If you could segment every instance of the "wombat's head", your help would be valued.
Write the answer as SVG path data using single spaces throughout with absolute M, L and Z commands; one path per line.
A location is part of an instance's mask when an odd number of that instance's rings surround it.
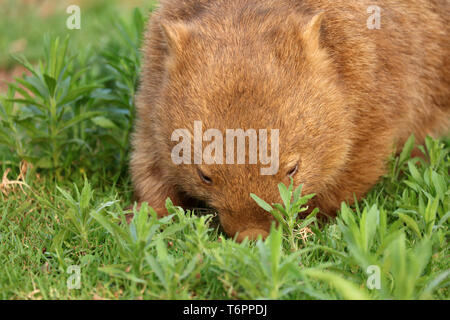
M 295 187 L 304 183 L 304 193 L 316 193 L 319 206 L 325 190 L 342 168 L 347 158 L 350 146 L 351 115 L 345 104 L 336 72 L 327 52 L 321 45 L 321 14 L 309 16 L 298 14 L 274 15 L 269 9 L 266 14 L 244 7 L 239 15 L 223 12 L 223 16 L 207 15 L 188 21 L 161 21 L 167 47 L 166 74 L 157 105 L 158 129 L 159 157 L 167 169 L 168 179 L 175 182 L 181 192 L 204 201 L 218 211 L 223 228 L 231 236 L 255 238 L 258 234 L 267 235 L 273 218 L 255 203 L 249 193 L 253 193 L 270 203 L 281 203 L 277 185 L 282 182 L 288 185 L 293 177 Z M 241 137 L 244 144 L 240 146 L 236 135 Z

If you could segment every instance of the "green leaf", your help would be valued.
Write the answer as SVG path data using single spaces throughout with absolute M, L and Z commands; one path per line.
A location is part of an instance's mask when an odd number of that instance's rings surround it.
M 58 101 L 58 105 L 62 106 L 79 99 L 80 97 L 84 97 L 88 95 L 89 93 L 95 89 L 99 88 L 99 86 L 95 85 L 89 85 L 91 86 L 86 86 L 78 87 L 72 90 L 60 101 Z
M 113 122 L 109 119 L 103 116 L 98 116 L 91 119 L 91 121 L 102 128 L 109 129 L 115 129 L 119 128 L 114 124 L 116 123 Z
M 252 192 L 250 195 L 257 204 L 263 209 L 268 212 L 272 212 L 273 210 L 272 206 L 271 206 L 263 200 L 254 194 Z
M 293 203 L 297 203 L 299 201 L 303 186 L 303 184 L 299 185 L 295 190 L 293 196 Z
M 370 244 L 373 243 L 373 239 L 375 235 L 377 228 L 379 220 L 379 211 L 376 205 L 373 205 L 368 211 L 364 210 L 363 217 L 361 223 L 365 222 L 364 229 L 364 242 L 366 253 L 370 248 Z
M 428 204 L 425 213 L 425 220 L 427 228 L 427 235 L 431 235 L 434 226 L 438 208 L 439 202 L 439 196 L 434 199 L 435 200 L 430 199 L 428 200 Z
M 93 193 L 92 189 L 87 179 L 86 179 L 81 193 L 80 200 L 79 205 L 80 203 L 80 208 L 83 210 L 85 210 L 89 208 L 90 201 L 92 197 Z
M 98 270 L 107 274 L 111 276 L 129 280 L 137 283 L 146 284 L 146 281 L 142 279 L 137 278 L 137 277 L 130 273 L 128 273 L 120 269 L 115 266 L 107 266 L 103 267 L 100 267 Z
M 409 216 L 405 214 L 401 213 L 398 213 L 399 218 L 413 231 L 414 231 L 419 238 L 420 240 L 422 237 L 422 236 L 418 225 L 416 221 Z
M 411 175 L 415 181 L 421 184 L 425 183 L 424 182 L 422 177 L 416 167 L 411 160 L 409 163 L 408 161 L 409 172 L 410 170 Z
M 160 265 L 153 256 L 146 256 L 145 258 L 147 262 L 150 266 L 152 270 L 158 278 L 159 280 L 163 285 L 163 286 L 167 288 L 167 282 L 165 278 L 165 274 L 163 270 Z
M 192 273 L 196 266 L 198 261 L 198 257 L 196 256 L 194 256 L 194 257 L 185 268 L 183 274 L 180 276 L 179 280 L 182 280 L 189 276 Z
M 289 211 L 290 207 L 290 203 L 291 197 L 290 193 L 286 187 L 283 183 L 279 183 L 281 184 L 278 184 L 278 187 L 280 195 L 285 207 L 287 212 Z
M 318 270 L 304 270 L 303 272 L 308 276 L 316 279 L 324 281 L 328 283 L 336 289 L 344 299 L 351 300 L 369 300 L 370 298 L 364 290 L 359 288 L 353 283 L 347 280 L 336 274 L 329 272 Z
M 402 164 L 411 157 L 411 154 L 414 147 L 415 141 L 415 136 L 413 135 L 411 135 L 408 140 L 407 140 L 399 157 L 399 162 L 400 166 Z
M 282 236 L 283 232 L 281 227 L 277 227 L 279 228 L 272 229 L 272 231 L 269 236 L 266 242 L 270 247 L 271 257 L 271 269 L 272 275 L 276 275 L 277 273 L 282 251 Z
M 55 79 L 52 77 L 46 74 L 44 74 L 44 78 L 47 85 L 48 91 L 49 89 L 50 96 L 53 96 L 54 94 L 57 83 Z
M 58 134 L 79 123 L 88 119 L 90 119 L 94 117 L 99 114 L 99 112 L 93 111 L 89 112 L 87 112 L 76 116 L 62 124 L 62 126 L 58 128 Z

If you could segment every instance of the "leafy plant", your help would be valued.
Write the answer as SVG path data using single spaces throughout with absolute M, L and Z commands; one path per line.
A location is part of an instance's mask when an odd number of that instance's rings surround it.
M 103 116 L 92 119 L 95 124 L 103 129 L 96 133 L 102 140 L 115 147 L 111 150 L 115 153 L 119 150 L 117 156 L 119 163 L 119 172 L 122 172 L 128 159 L 129 143 L 129 139 L 134 121 L 135 111 L 135 99 L 140 71 L 140 54 L 141 40 L 144 30 L 145 20 L 140 10 L 136 9 L 133 15 L 133 19 L 131 23 L 125 23 L 123 19 L 116 19 L 114 28 L 118 37 L 108 43 L 106 47 L 102 52 L 98 62 L 104 67 L 103 73 L 108 75 L 104 80 L 105 88 L 96 90 L 93 95 L 98 101 L 99 110 L 103 112 Z
M 3 136 L 1 143 L 18 152 L 17 155 L 41 168 L 53 168 L 60 172 L 64 162 L 63 153 L 73 150 L 72 145 L 79 147 L 85 143 L 74 134 L 73 128 L 83 122 L 98 115 L 98 112 L 86 110 L 83 107 L 89 95 L 97 86 L 92 84 L 83 84 L 81 78 L 87 69 L 74 70 L 74 57 L 68 54 L 68 38 L 62 42 L 57 38 L 51 42 L 47 37 L 47 49 L 45 58 L 46 64 L 40 63 L 38 68 L 34 68 L 24 57 L 17 59 L 32 75 L 17 79 L 15 83 L 10 84 L 9 98 L 3 100 L 2 116 Z M 11 130 L 14 136 L 9 139 L 5 138 L 6 130 Z M 13 97 L 17 92 L 22 97 Z M 15 103 L 23 107 L 18 108 Z
M 260 207 L 272 214 L 278 223 L 280 224 L 287 235 L 287 239 L 293 251 L 298 251 L 298 235 L 299 231 L 316 221 L 315 217 L 319 211 L 317 207 L 299 224 L 298 217 L 299 214 L 308 210 L 308 207 L 303 207 L 310 199 L 314 197 L 314 194 L 308 195 L 301 197 L 302 184 L 293 191 L 293 181 L 291 178 L 291 185 L 287 188 L 282 182 L 278 186 L 279 192 L 284 205 L 278 204 L 273 204 L 273 207 L 263 200 L 254 194 L 250 195 Z

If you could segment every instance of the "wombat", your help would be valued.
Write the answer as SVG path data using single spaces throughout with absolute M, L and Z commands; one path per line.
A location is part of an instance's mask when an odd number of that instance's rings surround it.
M 250 198 L 251 192 L 271 203 L 281 202 L 276 185 L 281 182 L 289 184 L 292 177 L 295 186 L 303 184 L 303 194 L 316 193 L 309 206 L 318 206 L 323 214 L 334 215 L 342 202 L 361 198 L 385 172 L 387 160 L 394 150 L 399 150 L 412 133 L 421 144 L 427 135 L 436 136 L 448 133 L 450 125 L 450 57 L 449 32 L 450 2 L 445 0 L 164 0 L 152 15 L 145 38 L 141 83 L 137 98 L 137 123 L 134 131 L 131 170 L 138 203 L 147 202 L 161 215 L 167 214 L 164 201 L 170 196 L 175 205 L 187 206 L 190 199 L 199 199 L 217 211 L 224 231 L 240 240 L 268 234 L 273 218 Z M 245 133 L 245 150 L 238 148 L 238 138 L 226 134 L 240 129 Z M 180 148 L 180 142 L 187 143 L 187 148 Z M 260 144 L 255 146 L 255 133 Z M 262 153 L 273 157 L 268 160 Z

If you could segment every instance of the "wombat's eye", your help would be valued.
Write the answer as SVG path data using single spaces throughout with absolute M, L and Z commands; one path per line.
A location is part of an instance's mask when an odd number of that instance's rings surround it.
M 294 176 L 298 171 L 298 162 L 294 167 L 287 172 L 287 176 L 290 178 Z
M 200 169 L 197 169 L 198 174 L 201 179 L 204 183 L 208 185 L 212 185 L 213 183 L 212 179 L 204 174 Z

